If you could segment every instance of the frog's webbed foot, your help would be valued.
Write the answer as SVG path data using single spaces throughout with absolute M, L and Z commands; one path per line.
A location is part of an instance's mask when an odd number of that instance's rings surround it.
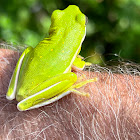
M 83 70 L 85 66 L 90 66 L 93 64 L 89 62 L 85 62 L 83 59 L 84 59 L 82 56 L 78 55 L 75 59 L 72 65 L 72 70 L 76 71 L 81 70 Z
M 90 94 L 85 92 L 81 92 L 77 90 L 75 90 L 83 86 L 88 83 L 94 82 L 98 80 L 96 76 L 95 78 L 86 80 L 78 83 L 74 85 L 71 86 L 69 90 L 74 93 L 77 94 L 82 95 L 80 96 L 85 96 L 89 97 L 90 95 Z

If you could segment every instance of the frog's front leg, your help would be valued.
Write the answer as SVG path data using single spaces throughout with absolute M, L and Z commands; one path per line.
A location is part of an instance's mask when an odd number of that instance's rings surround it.
M 72 65 L 72 70 L 76 71 L 81 70 L 83 70 L 85 66 L 89 66 L 93 65 L 89 62 L 86 62 L 84 61 L 82 56 L 78 55 L 75 59 Z
M 18 80 L 19 75 L 21 67 L 22 66 L 27 63 L 26 62 L 26 61 L 30 53 L 33 48 L 31 47 L 29 47 L 26 49 L 25 50 L 20 57 L 17 63 L 15 68 L 11 79 L 9 85 L 6 97 L 8 100 L 13 100 L 15 98 L 17 86 Z
M 21 111 L 29 110 L 32 109 L 40 107 L 51 103 L 56 101 L 69 94 L 72 91 L 68 91 L 68 90 L 77 80 L 77 75 L 75 73 L 71 72 L 70 73 L 60 74 L 54 77 L 49 79 L 42 83 L 36 88 L 34 90 L 38 91 L 38 92 L 24 99 L 18 103 L 17 108 Z M 46 88 L 39 91 L 40 87 L 44 87 L 44 84 Z

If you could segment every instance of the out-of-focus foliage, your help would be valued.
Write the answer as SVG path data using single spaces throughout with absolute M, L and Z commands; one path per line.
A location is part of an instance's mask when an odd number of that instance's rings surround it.
M 81 54 L 86 57 L 90 56 L 89 59 L 94 63 L 100 63 L 104 60 L 114 59 L 115 55 L 117 58 L 122 57 L 136 62 L 140 62 L 140 0 L 2 0 L 0 3 L 0 39 L 10 42 L 12 42 L 34 46 L 45 36 L 48 36 L 48 30 L 51 22 L 50 17 L 53 10 L 58 9 L 62 9 L 66 8 L 69 4 L 74 4 L 80 7 L 81 11 L 87 15 L 89 20 L 87 27 L 87 33 L 86 40 L 84 41 Z

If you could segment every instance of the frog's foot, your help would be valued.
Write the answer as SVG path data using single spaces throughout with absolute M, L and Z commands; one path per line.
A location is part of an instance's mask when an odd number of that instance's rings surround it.
M 83 86 L 88 83 L 94 82 L 98 80 L 96 76 L 95 78 L 86 80 L 78 83 L 74 85 L 72 85 L 69 89 L 70 91 L 74 93 L 82 96 L 86 96 L 88 97 L 91 95 L 89 93 L 81 92 L 77 90 L 75 90 Z
M 84 61 L 82 56 L 78 55 L 75 59 L 72 65 L 72 70 L 76 71 L 83 70 L 85 66 L 90 66 L 93 64 L 89 62 L 86 62 Z
M 85 62 L 85 66 L 91 66 L 92 64 L 93 63 L 87 62 Z
M 86 62 L 85 60 L 85 66 L 91 66 L 93 64 L 90 62 Z M 81 61 L 84 61 L 84 57 L 80 55 L 78 55 L 77 58 L 81 58 Z
M 90 97 L 90 94 L 85 92 L 81 92 L 75 89 L 71 89 L 71 92 L 75 93 L 75 94 L 83 96 Z

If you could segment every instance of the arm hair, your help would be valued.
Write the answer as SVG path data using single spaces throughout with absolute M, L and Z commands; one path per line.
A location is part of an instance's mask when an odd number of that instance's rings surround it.
M 116 74 L 106 67 L 93 66 L 86 71 L 82 72 L 77 72 L 78 77 L 82 74 L 86 75 L 85 79 L 93 78 L 94 77 L 98 77 L 98 81 L 93 83 L 88 84 L 80 89 L 80 91 L 89 92 L 90 96 L 89 98 L 72 94 L 71 94 L 56 102 L 47 106 L 32 110 L 23 112 L 19 112 L 16 107 L 17 102 L 14 100 L 9 102 L 5 97 L 10 79 L 15 66 L 18 59 L 20 55 L 18 52 L 6 49 L 0 49 L 0 137 L 2 140 L 21 139 L 59 139 L 64 140 L 68 139 L 72 140 L 72 139 L 76 140 L 81 139 L 86 140 L 90 139 L 101 140 L 107 139 L 108 140 L 124 140 L 122 139 L 131 140 L 136 140 L 140 139 L 140 77 L 138 72 L 133 74 L 128 73 L 123 69 L 122 74 L 120 73 Z

